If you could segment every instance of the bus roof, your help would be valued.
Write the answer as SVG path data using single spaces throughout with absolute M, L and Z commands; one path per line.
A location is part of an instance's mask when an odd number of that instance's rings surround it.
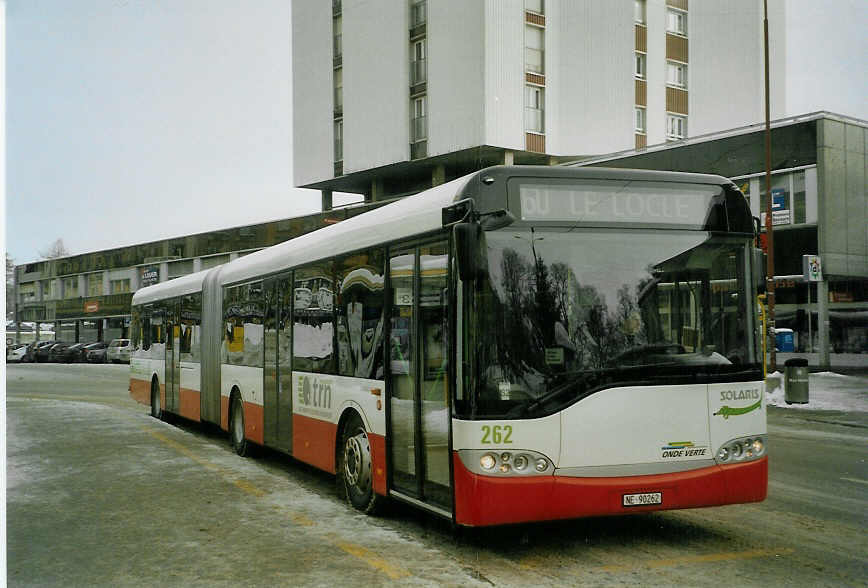
M 484 200 L 485 182 L 469 183 L 476 176 L 498 178 L 517 176 L 535 178 L 617 179 L 627 180 L 701 183 L 722 185 L 732 182 L 721 176 L 690 173 L 591 167 L 541 166 L 496 166 L 478 171 L 349 219 L 250 254 L 220 266 L 140 289 L 133 296 L 133 305 L 200 292 L 207 275 L 211 272 L 220 272 L 217 281 L 220 285 L 235 284 L 276 273 L 311 262 L 401 239 L 436 231 L 442 227 L 441 210 L 457 201 L 471 196 Z M 490 187 L 502 193 L 502 185 Z M 507 206 L 505 198 L 501 206 Z
M 150 303 L 159 300 L 192 294 L 202 290 L 202 284 L 205 278 L 210 272 L 219 270 L 220 266 L 214 268 L 197 272 L 169 280 L 169 281 L 156 284 L 137 290 L 134 295 L 132 301 L 132 305 L 137 305 Z

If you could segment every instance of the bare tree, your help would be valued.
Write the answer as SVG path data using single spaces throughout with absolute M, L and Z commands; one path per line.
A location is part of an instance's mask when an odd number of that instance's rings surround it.
M 52 259 L 66 256 L 70 254 L 70 253 L 65 246 L 62 238 L 58 238 L 46 249 L 39 252 L 40 257 L 43 259 Z
M 5 286 L 6 314 L 6 319 L 9 320 L 14 319 L 14 311 L 15 293 L 14 289 L 15 281 L 15 266 L 14 261 L 6 252 L 6 282 Z

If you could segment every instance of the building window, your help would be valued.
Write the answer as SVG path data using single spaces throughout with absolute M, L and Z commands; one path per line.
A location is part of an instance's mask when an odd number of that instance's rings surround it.
M 635 131 L 638 133 L 646 133 L 646 109 L 642 107 L 635 107 Z
M 668 114 L 667 117 L 667 138 L 673 140 L 684 139 L 687 135 L 687 119 L 683 116 Z
M 645 0 L 634 0 L 634 21 L 638 24 L 646 24 L 646 4 Z
M 541 133 L 545 133 L 544 120 L 544 89 L 540 87 L 531 85 L 527 85 L 525 89 L 525 130 L 529 132 Z
M 334 158 L 336 162 L 343 161 L 343 119 L 334 121 Z
M 126 278 L 128 279 L 112 280 L 110 282 L 110 294 L 130 293 L 130 279 Z
M 342 57 L 342 16 L 333 18 L 333 58 L 336 59 Z
M 686 89 L 687 87 L 687 65 L 685 64 L 671 61 L 667 61 L 667 84 L 673 86 Z
M 687 36 L 687 14 L 683 11 L 671 8 L 667 8 L 667 32 L 683 36 Z
M 543 15 L 544 13 L 544 0 L 525 0 L 525 9 L 528 11 Z
M 634 73 L 635 77 L 641 79 L 645 79 L 646 75 L 646 54 L 639 52 L 635 52 L 635 66 Z
M 411 105 L 411 142 L 415 142 L 427 139 L 427 129 L 426 120 L 427 112 L 426 97 L 422 96 L 413 99 Z
M 78 297 L 78 276 L 72 276 L 74 277 L 64 278 L 63 281 L 63 295 L 64 299 L 74 298 Z
M 425 38 L 412 43 L 411 52 L 412 57 L 410 71 L 411 69 L 411 85 L 414 85 L 425 82 L 427 78 L 426 61 L 426 43 Z
M 333 97 L 334 103 L 334 113 L 342 113 L 342 68 L 333 69 L 334 93 Z
M 419 26 L 425 23 L 427 19 L 426 0 L 412 0 L 410 9 L 411 19 L 411 28 Z
M 101 296 L 103 293 L 103 277 L 102 273 L 93 273 L 87 275 L 87 286 L 88 296 Z
M 525 25 L 525 67 L 526 71 L 540 74 L 544 74 L 544 32 L 541 28 L 530 25 Z

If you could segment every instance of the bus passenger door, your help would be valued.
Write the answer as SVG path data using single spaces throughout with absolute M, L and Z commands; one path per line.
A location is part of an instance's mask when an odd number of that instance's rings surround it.
M 266 305 L 264 327 L 264 364 L 263 377 L 265 430 L 264 435 L 265 444 L 283 451 L 291 452 L 292 429 L 290 349 L 291 325 L 290 315 L 291 289 L 291 280 L 287 278 L 266 281 L 264 285 L 264 293 Z
M 177 301 L 172 301 L 167 304 L 166 315 L 167 322 L 166 329 L 165 380 L 166 398 L 166 410 L 175 414 L 179 414 L 180 363 L 180 326 Z
M 452 509 L 449 445 L 448 359 L 450 347 L 450 337 L 448 329 L 448 246 L 443 242 L 392 253 L 390 260 L 391 300 L 389 381 L 390 413 L 388 434 L 392 472 L 391 487 L 398 493 L 430 505 L 447 515 Z

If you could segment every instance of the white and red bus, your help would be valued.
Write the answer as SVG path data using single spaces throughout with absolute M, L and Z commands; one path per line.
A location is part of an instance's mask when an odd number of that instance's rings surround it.
M 228 432 L 237 453 L 247 455 L 254 446 L 267 446 L 339 476 L 352 506 L 371 513 L 387 498 L 405 501 L 467 527 L 762 501 L 767 494 L 766 411 L 757 340 L 755 226 L 744 197 L 731 182 L 718 176 L 613 169 L 521 166 L 489 168 L 212 269 L 144 288 L 133 297 L 131 394 L 158 418 L 166 413 L 215 424 Z

